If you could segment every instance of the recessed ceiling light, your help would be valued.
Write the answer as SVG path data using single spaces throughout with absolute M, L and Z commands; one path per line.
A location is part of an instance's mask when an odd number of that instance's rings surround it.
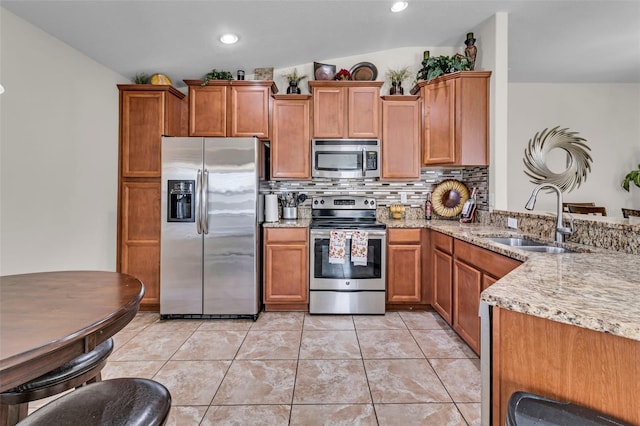
M 391 8 L 391 11 L 395 13 L 400 12 L 406 9 L 408 5 L 408 2 L 404 1 L 398 1 L 394 3 Z
M 238 40 L 238 36 L 234 34 L 225 34 L 220 37 L 220 41 L 225 44 L 233 44 L 237 42 Z

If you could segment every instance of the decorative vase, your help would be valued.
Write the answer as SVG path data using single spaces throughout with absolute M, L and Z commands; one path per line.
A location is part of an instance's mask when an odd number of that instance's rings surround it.
M 300 88 L 298 86 L 298 82 L 294 80 L 290 81 L 289 80 L 289 85 L 287 89 L 287 94 L 300 94 L 301 92 Z
M 395 95 L 398 89 L 397 90 L 398 84 L 398 82 L 392 81 L 391 84 L 392 85 L 389 92 L 390 95 Z
M 402 95 L 404 94 L 404 90 L 402 86 L 401 87 L 401 82 L 398 82 L 397 87 L 397 93 L 395 94 Z

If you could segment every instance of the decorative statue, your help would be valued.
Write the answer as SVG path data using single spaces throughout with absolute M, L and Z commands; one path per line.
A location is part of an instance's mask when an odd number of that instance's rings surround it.
M 467 33 L 465 43 L 467 47 L 465 49 L 465 55 L 470 58 L 471 70 L 475 70 L 475 63 L 477 52 L 477 48 L 475 45 L 476 40 L 473 33 Z

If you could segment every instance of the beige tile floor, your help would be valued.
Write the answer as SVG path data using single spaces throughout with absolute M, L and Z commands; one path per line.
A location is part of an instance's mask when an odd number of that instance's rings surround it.
M 259 320 L 160 320 L 158 314 L 140 313 L 128 326 L 115 336 L 115 349 L 103 372 L 103 379 L 133 376 L 151 378 L 164 384 L 172 394 L 172 408 L 168 425 L 480 425 L 480 364 L 478 358 L 435 312 L 389 312 L 383 316 L 314 316 L 299 312 L 271 313 L 261 313 Z

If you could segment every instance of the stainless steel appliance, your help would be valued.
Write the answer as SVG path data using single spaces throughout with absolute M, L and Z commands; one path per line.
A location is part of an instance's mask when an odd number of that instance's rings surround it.
M 380 141 L 373 139 L 312 139 L 312 177 L 343 178 L 375 178 L 380 177 Z
M 385 314 L 386 284 L 385 270 L 386 260 L 386 225 L 376 222 L 376 199 L 358 196 L 324 196 L 312 198 L 312 220 L 310 226 L 310 275 L 309 314 Z M 356 265 L 351 260 L 351 239 L 354 231 L 366 231 L 368 235 L 367 242 L 366 265 Z M 331 231 L 344 231 L 346 236 L 344 264 L 331 263 L 329 251 L 331 236 Z
M 160 300 L 160 313 L 162 318 L 207 317 L 257 317 L 261 306 L 259 278 L 258 185 L 261 142 L 254 138 L 181 138 L 163 137 L 162 143 L 161 289 Z

